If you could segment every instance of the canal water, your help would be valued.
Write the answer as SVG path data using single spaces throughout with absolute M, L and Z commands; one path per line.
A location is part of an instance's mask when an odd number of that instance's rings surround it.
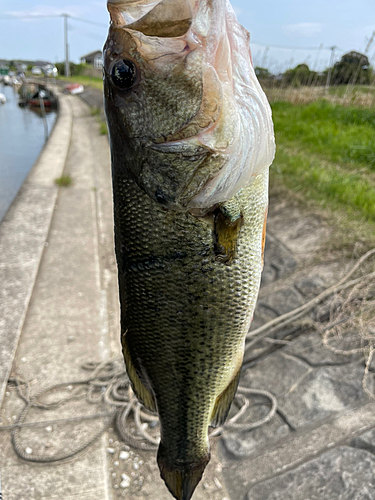
M 0 224 L 3 219 L 7 211 L 18 192 L 45 143 L 45 125 L 42 117 L 36 113 L 27 108 L 20 108 L 18 105 L 18 95 L 11 86 L 6 86 L 0 83 L 0 92 L 6 95 L 7 102 L 4 104 L 0 104 Z M 56 118 L 56 111 L 47 115 L 48 133 L 52 130 L 53 125 Z

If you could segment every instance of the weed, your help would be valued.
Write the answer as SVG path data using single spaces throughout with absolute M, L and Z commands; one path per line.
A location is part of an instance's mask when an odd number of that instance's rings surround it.
M 55 179 L 55 184 L 59 186 L 60 187 L 69 187 L 72 183 L 72 178 L 68 175 L 64 175 L 60 177 Z
M 98 116 L 100 113 L 100 108 L 96 107 L 92 107 L 91 106 L 90 111 L 91 116 Z
M 100 130 L 100 135 L 106 135 L 108 134 L 108 130 L 106 122 L 102 120 L 100 120 L 100 127 L 99 132 Z

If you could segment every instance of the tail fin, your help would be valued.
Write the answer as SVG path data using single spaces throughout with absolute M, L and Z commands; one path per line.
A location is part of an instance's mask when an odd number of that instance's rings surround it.
M 202 477 L 204 471 L 210 459 L 210 453 L 208 451 L 206 456 L 196 462 L 187 464 L 179 464 L 175 466 L 169 464 L 168 455 L 164 447 L 160 443 L 157 459 L 161 476 L 170 492 L 176 500 L 190 500 L 196 488 Z

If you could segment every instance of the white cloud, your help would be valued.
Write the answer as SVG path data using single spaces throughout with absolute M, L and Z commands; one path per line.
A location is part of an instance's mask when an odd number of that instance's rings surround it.
M 319 23 L 298 23 L 294 24 L 291 24 L 283 26 L 283 31 L 285 35 L 292 37 L 304 37 L 308 38 L 321 33 L 323 29 L 323 25 Z

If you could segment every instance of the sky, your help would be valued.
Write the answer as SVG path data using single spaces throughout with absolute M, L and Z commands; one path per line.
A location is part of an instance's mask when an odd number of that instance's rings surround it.
M 334 60 L 338 60 L 343 53 L 353 50 L 364 52 L 371 36 L 375 29 L 375 0 L 286 0 L 282 2 L 278 0 L 232 0 L 238 19 L 251 34 L 251 46 L 255 65 L 266 67 L 274 73 L 281 72 L 300 63 L 306 63 L 313 69 L 321 70 L 328 66 L 331 54 L 330 47 L 335 46 Z M 30 0 L 0 0 L 0 58 L 9 59 L 48 60 L 52 62 L 63 61 L 64 54 L 63 17 L 32 19 L 33 15 L 59 15 L 66 13 L 72 16 L 69 20 L 69 39 L 70 59 L 75 62 L 79 62 L 80 57 L 89 52 L 102 48 L 106 37 L 108 22 L 108 17 L 105 0 L 79 0 L 75 3 L 67 3 L 63 0 L 34 1 Z M 368 57 L 375 67 L 375 40 L 368 50 Z

